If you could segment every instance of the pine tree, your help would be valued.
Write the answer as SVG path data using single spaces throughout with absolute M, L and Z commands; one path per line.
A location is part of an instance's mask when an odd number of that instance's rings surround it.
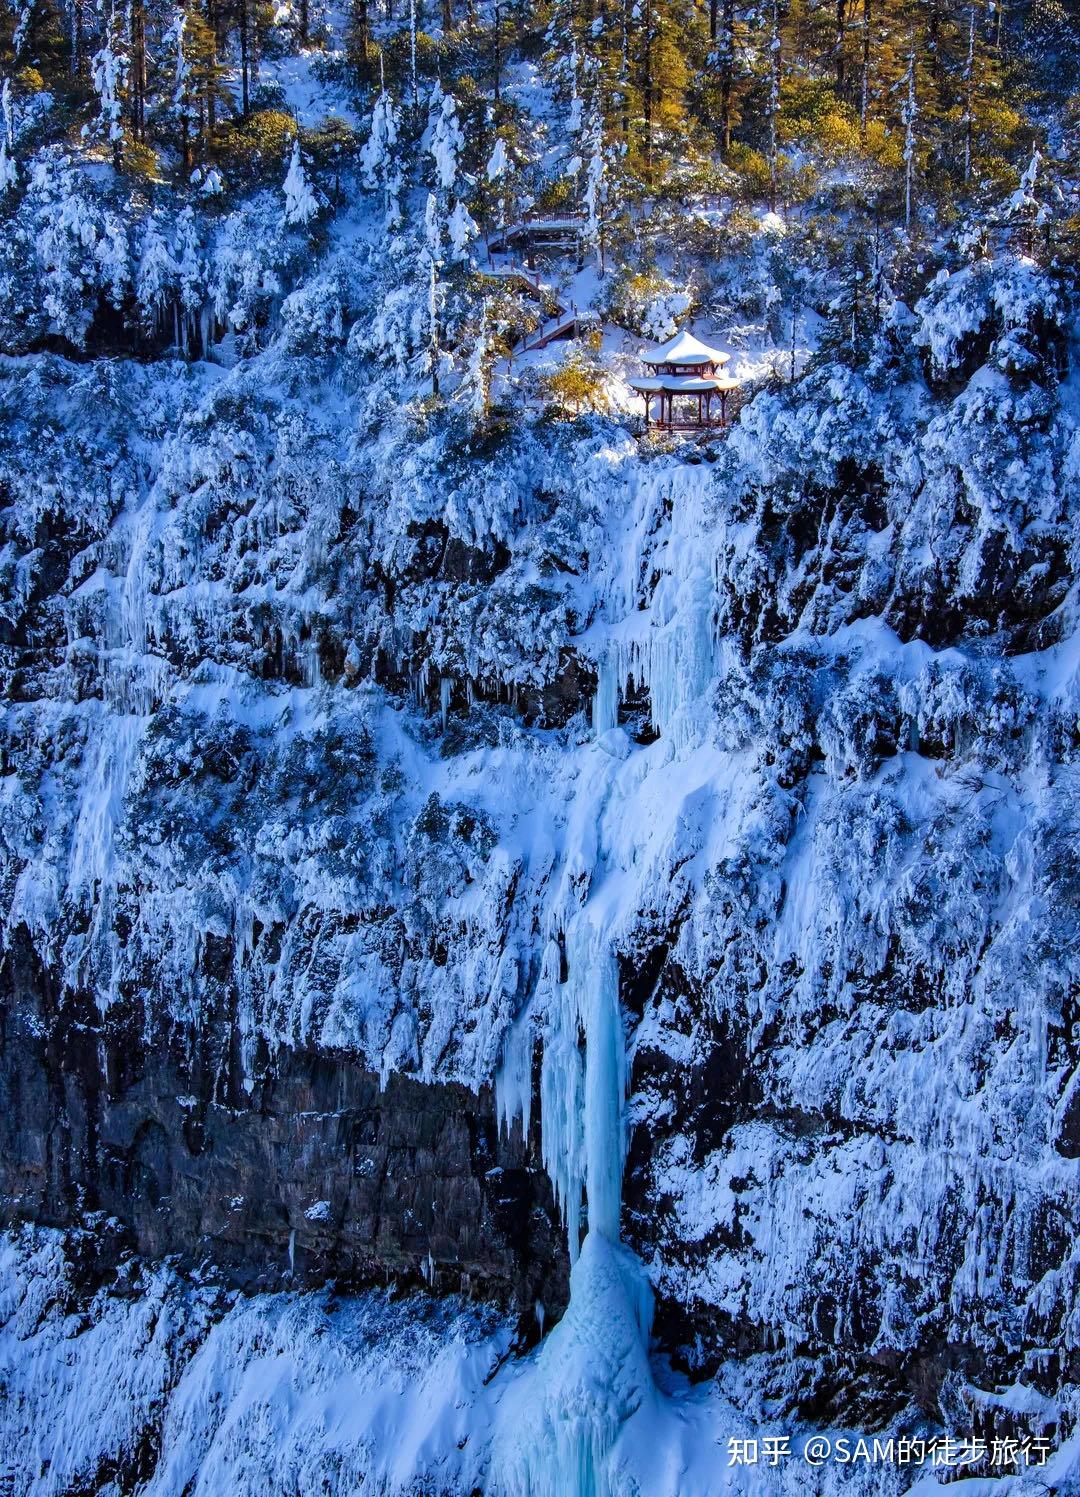
M 148 58 L 146 34 L 147 14 L 145 0 L 128 0 L 127 9 L 128 46 L 130 58 L 128 103 L 132 137 L 141 143 L 146 137 L 146 109 L 148 98 Z
M 198 109 L 194 80 L 185 45 L 188 20 L 187 11 L 180 11 L 166 38 L 173 48 L 173 81 L 171 101 L 171 113 L 179 128 L 184 169 L 191 169 L 193 158 L 193 137 L 197 131 Z
M 438 206 L 434 193 L 429 193 L 426 204 L 423 239 L 420 260 L 422 278 L 426 286 L 427 334 L 426 366 L 431 376 L 433 396 L 438 397 L 440 393 L 439 366 L 441 354 L 440 316 L 444 293 L 440 277 L 442 262 L 442 248 Z
M 148 220 L 135 281 L 136 298 L 138 303 L 140 320 L 147 334 L 154 334 L 163 328 L 170 306 L 176 298 L 178 269 L 170 251 L 167 240 L 161 231 L 159 215 L 153 214 Z
M 585 123 L 583 143 L 586 151 L 584 201 L 584 242 L 595 250 L 600 277 L 605 274 L 604 242 L 604 221 L 607 194 L 606 156 L 603 137 L 603 128 L 598 97 L 594 94 L 591 107 Z
M 192 126 L 199 158 L 204 159 L 213 136 L 219 109 L 227 105 L 228 95 L 225 82 L 226 70 L 219 60 L 216 31 L 209 18 L 194 0 L 189 0 L 183 15 L 182 43 L 183 51 L 183 99 L 180 112 L 184 125 Z M 185 164 L 190 166 L 192 158 L 191 135 L 185 136 Z
M 185 208 L 178 217 L 171 258 L 176 267 L 176 343 L 186 351 L 195 346 L 198 319 L 206 297 L 205 272 L 194 214 L 191 208 Z
M 102 45 L 92 60 L 91 76 L 99 101 L 99 113 L 95 131 L 110 143 L 115 167 L 120 166 L 124 136 L 122 120 L 129 68 L 129 58 L 115 0 L 111 0 Z
M 476 427 L 483 426 L 489 416 L 492 368 L 494 361 L 494 353 L 490 340 L 490 305 L 486 297 L 482 303 L 478 331 L 472 344 L 460 391 Z
M 2 117 L 2 132 L 9 150 L 14 150 L 14 104 L 10 79 L 5 77 L 0 94 L 0 117 Z
M 485 180 L 491 189 L 497 204 L 499 197 L 501 183 L 502 215 L 505 222 L 509 223 L 512 216 L 512 208 L 510 186 L 511 175 L 509 155 L 505 139 L 501 137 L 497 137 L 485 169 Z
M 782 49 L 778 0 L 772 0 L 769 46 L 768 145 L 769 184 L 769 210 L 776 212 L 778 177 L 778 124 L 780 108 Z
M 716 8 L 714 4 L 711 16 L 711 33 L 716 43 L 716 59 L 719 78 L 720 103 L 719 114 L 719 142 L 721 153 L 725 157 L 730 153 L 736 53 L 736 13 L 735 0 L 722 0 L 718 30 L 716 19 Z
M 291 226 L 304 226 L 316 217 L 319 211 L 316 197 L 307 181 L 298 137 L 293 142 L 290 164 L 282 188 L 285 200 L 284 222 Z
M 361 83 L 367 84 L 370 76 L 372 56 L 377 49 L 372 38 L 369 0 L 349 0 L 346 44 L 349 57 Z M 382 67 L 382 56 L 380 51 L 380 72 Z
M 666 136 L 675 139 L 685 124 L 685 98 L 690 76 L 689 62 L 696 48 L 695 24 L 696 10 L 685 11 L 673 0 L 641 0 L 640 17 L 633 28 L 638 44 L 638 62 L 636 86 L 638 109 L 641 121 L 641 150 L 646 177 L 652 175 L 656 148 Z
M 0 95 L 0 114 L 2 114 L 2 129 L 0 129 L 0 199 L 17 184 L 17 170 L 13 159 L 14 143 L 14 112 L 11 91 L 10 79 L 5 78 Z
M 432 96 L 429 151 L 434 161 L 436 184 L 441 192 L 450 193 L 455 188 L 457 181 L 459 157 L 464 147 L 464 137 L 458 116 L 456 101 L 452 95 L 443 93 L 437 83 Z
M 400 194 L 402 185 L 402 175 L 397 157 L 399 137 L 399 123 L 393 99 L 383 86 L 373 106 L 369 136 L 361 154 L 360 164 L 365 184 L 368 188 L 379 192 L 383 201 L 384 226 L 389 230 L 397 229 L 401 222 Z
M 914 180 L 917 159 L 916 124 L 918 113 L 916 86 L 915 52 L 913 44 L 908 61 L 906 98 L 902 113 L 905 135 L 903 158 L 905 165 L 904 216 L 905 229 L 910 229 Z

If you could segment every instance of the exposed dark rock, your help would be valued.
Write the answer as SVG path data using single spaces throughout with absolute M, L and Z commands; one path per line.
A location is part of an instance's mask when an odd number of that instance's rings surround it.
M 240 1075 L 234 1053 L 222 1072 L 176 1031 L 146 1040 L 145 1015 L 136 1004 L 104 1023 L 93 1003 L 57 1005 L 49 976 L 20 940 L 4 959 L 0 1022 L 0 1220 L 62 1226 L 78 1223 L 86 1212 L 104 1212 L 124 1225 L 128 1245 L 151 1259 L 174 1254 L 194 1266 L 207 1261 L 243 1284 L 427 1282 L 439 1290 L 476 1294 L 523 1312 L 523 1330 L 532 1334 L 536 1300 L 554 1317 L 566 1302 L 565 1232 L 555 1217 L 547 1176 L 523 1146 L 519 1128 L 508 1138 L 497 1129 L 492 1093 L 392 1076 L 385 1083 L 344 1054 L 281 1049 L 250 1082 Z

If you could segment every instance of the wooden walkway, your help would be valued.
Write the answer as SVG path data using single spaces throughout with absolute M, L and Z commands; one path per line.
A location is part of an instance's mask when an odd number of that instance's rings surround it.
M 583 220 L 576 215 L 558 217 L 527 214 L 517 220 L 493 230 L 487 238 L 488 253 L 504 253 L 516 248 L 531 254 L 537 249 L 580 248 Z
M 540 326 L 531 336 L 527 334 L 519 345 L 517 352 L 545 349 L 552 341 L 578 336 L 584 318 L 575 305 L 572 309 L 560 308 L 556 316 Z

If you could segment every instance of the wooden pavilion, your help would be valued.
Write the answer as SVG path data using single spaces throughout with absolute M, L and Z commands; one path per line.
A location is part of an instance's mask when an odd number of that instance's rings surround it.
M 646 431 L 652 427 L 669 431 L 695 431 L 727 425 L 726 400 L 739 383 L 721 372 L 731 356 L 705 344 L 683 330 L 665 345 L 642 359 L 651 372 L 648 376 L 629 381 L 631 387 L 644 396 Z M 719 398 L 719 416 L 713 415 L 713 398 Z M 659 397 L 659 414 L 653 412 L 653 397 Z

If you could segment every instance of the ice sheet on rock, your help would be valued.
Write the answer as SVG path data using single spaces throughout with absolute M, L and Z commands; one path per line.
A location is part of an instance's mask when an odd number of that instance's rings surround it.
M 494 1497 L 608 1497 L 625 1489 L 617 1454 L 617 1440 L 627 1420 L 640 1412 L 646 1419 L 659 1401 L 647 1354 L 653 1299 L 644 1271 L 631 1252 L 591 1226 L 571 1274 L 571 1303 L 558 1325 L 548 1335 L 538 1353 L 501 1392 L 492 1457 L 492 1473 L 487 1490 Z

